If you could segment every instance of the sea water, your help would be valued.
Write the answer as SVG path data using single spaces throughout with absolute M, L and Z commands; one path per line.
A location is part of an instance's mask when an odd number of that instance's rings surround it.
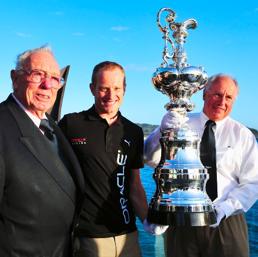
M 142 252 L 142 257 L 165 257 L 164 253 L 163 242 L 163 236 L 153 236 L 143 231 L 143 227 L 141 223 L 137 219 L 137 224 L 139 232 L 140 241 Z M 246 214 L 246 217 L 248 225 L 249 231 L 250 257 L 258 257 L 258 201 Z M 154 193 L 155 187 L 155 183 L 152 177 L 154 170 L 146 165 L 145 168 L 141 169 L 141 180 L 146 192 L 148 201 L 150 200 Z

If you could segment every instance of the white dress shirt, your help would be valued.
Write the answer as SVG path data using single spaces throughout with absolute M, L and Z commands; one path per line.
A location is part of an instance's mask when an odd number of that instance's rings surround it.
M 28 111 L 22 103 L 16 98 L 14 94 L 12 94 L 12 96 L 16 102 L 20 107 L 20 108 L 24 110 L 25 112 L 37 127 L 39 128 L 41 120 L 41 119 L 34 115 L 29 111 Z M 43 118 L 43 119 L 47 119 L 46 115 L 44 113 Z M 44 134 L 44 133 L 41 129 L 40 131 Z
M 246 211 L 255 203 L 258 198 L 258 146 L 255 138 L 251 131 L 243 125 L 229 117 L 223 118 L 223 120 L 216 122 L 216 126 L 214 129 L 216 144 L 216 155 L 217 175 L 218 197 L 213 202 L 215 207 L 223 210 L 227 217 L 231 215 Z M 160 136 L 159 127 L 146 139 L 145 144 L 145 156 L 147 164 L 153 166 L 159 163 L 161 153 L 158 140 Z M 188 116 L 189 120 L 187 122 L 191 130 L 196 131 L 199 135 L 201 140 L 205 124 L 208 118 L 204 113 L 189 113 Z

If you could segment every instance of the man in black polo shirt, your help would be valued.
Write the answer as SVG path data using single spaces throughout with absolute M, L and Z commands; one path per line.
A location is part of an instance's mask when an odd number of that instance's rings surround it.
M 137 257 L 141 256 L 138 240 L 137 229 L 135 223 L 135 214 L 139 217 L 142 222 L 145 220 L 148 207 L 144 190 L 141 183 L 139 173 L 139 169 L 143 167 L 143 134 L 142 129 L 121 115 L 119 108 L 122 102 L 126 87 L 124 70 L 119 64 L 107 61 L 96 65 L 93 71 L 90 87 L 92 93 L 95 99 L 95 103 L 89 110 L 67 115 L 60 121 L 60 126 L 66 136 L 70 142 L 79 160 L 84 173 L 86 185 L 86 192 L 77 232 L 80 244 L 80 246 L 76 256 L 91 257 L 117 256 L 124 257 Z

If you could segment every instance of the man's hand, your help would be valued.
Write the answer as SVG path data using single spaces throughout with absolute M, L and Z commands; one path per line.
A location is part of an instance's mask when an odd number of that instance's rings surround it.
M 160 235 L 164 233 L 167 229 L 170 226 L 159 225 L 150 223 L 145 219 L 143 222 L 143 227 L 145 231 L 153 235 Z
M 188 118 L 183 115 L 182 115 L 176 111 L 168 111 L 163 117 L 161 122 L 160 129 L 162 131 L 167 130 L 172 128 L 173 129 L 177 129 L 181 127 L 181 125 L 187 122 Z
M 214 228 L 218 226 L 219 226 L 219 225 L 221 221 L 225 216 L 225 215 L 224 211 L 220 208 L 219 207 L 215 207 L 215 210 L 217 222 L 214 224 L 210 225 L 210 227 Z

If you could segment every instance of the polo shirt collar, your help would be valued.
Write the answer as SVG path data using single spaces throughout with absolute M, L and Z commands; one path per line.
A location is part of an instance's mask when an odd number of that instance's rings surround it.
M 106 120 L 99 116 L 99 115 L 96 111 L 94 103 L 91 108 L 88 110 L 88 114 L 89 120 L 103 120 L 107 121 Z M 122 124 L 121 120 L 122 116 L 120 111 L 118 111 L 118 116 L 116 122 L 112 124 Z

